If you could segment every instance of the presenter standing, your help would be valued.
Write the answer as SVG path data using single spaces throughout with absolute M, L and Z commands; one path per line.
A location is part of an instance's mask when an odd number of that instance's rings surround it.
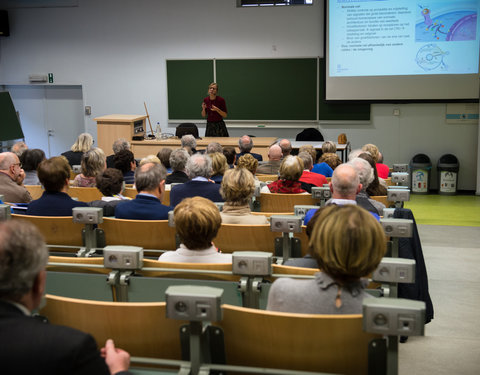
M 205 137 L 228 137 L 229 135 L 224 121 L 223 120 L 227 115 L 227 110 L 225 101 L 222 97 L 218 96 L 217 97 L 218 87 L 217 83 L 211 83 L 208 88 L 208 96 L 202 101 L 202 117 L 207 117 L 207 123 Z

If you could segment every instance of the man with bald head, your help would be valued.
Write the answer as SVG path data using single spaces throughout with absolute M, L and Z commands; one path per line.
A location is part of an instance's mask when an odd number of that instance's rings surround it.
M 268 162 L 259 163 L 256 173 L 269 174 L 278 174 L 278 173 L 282 159 L 283 153 L 282 155 L 282 150 L 280 146 L 275 144 L 270 147 L 268 154 L 268 158 L 269 158 Z
M 253 147 L 253 142 L 250 136 L 246 135 L 243 135 L 239 140 L 239 147 L 240 153 L 236 154 L 236 159 L 238 162 L 238 159 L 242 156 L 246 154 L 250 154 L 252 156 L 260 162 L 264 160 L 263 159 L 262 155 L 256 153 L 252 153 L 251 151 Z
M 18 157 L 17 155 L 11 152 L 0 153 L 0 194 L 4 195 L 4 201 L 14 203 L 29 203 L 32 199 L 31 195 L 22 184 L 25 175 Z
M 291 154 L 292 148 L 291 142 L 287 139 L 281 139 L 278 144 L 281 148 L 282 150 L 283 158 Z

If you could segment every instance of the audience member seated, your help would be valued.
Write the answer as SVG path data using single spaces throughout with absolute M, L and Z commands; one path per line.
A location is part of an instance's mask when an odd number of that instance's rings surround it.
M 99 148 L 92 148 L 86 152 L 82 155 L 81 168 L 82 172 L 75 177 L 73 181 L 72 186 L 83 187 L 96 187 L 96 176 L 103 172 L 106 167 L 106 160 L 104 152 Z
M 257 169 L 257 173 L 262 174 L 278 174 L 279 169 L 282 161 L 282 150 L 280 146 L 274 144 L 269 148 L 268 157 L 269 161 L 260 163 Z
M 42 319 L 32 316 L 32 312 L 38 309 L 44 297 L 46 285 L 46 268 L 49 254 L 41 235 L 34 225 L 27 222 L 15 221 L 0 222 L 0 334 L 1 340 L 0 361 L 3 374 L 46 374 L 53 375 L 68 374 L 127 375 L 130 359 L 129 353 L 115 347 L 112 340 L 107 340 L 101 356 L 93 337 L 86 333 L 67 327 L 48 324 Z
M 210 154 L 216 153 L 220 153 L 223 154 L 223 147 L 220 143 L 216 142 L 210 142 L 207 146 L 205 153 Z
M 292 147 L 291 142 L 287 139 L 283 139 L 278 142 L 278 144 L 282 151 L 283 158 L 290 155 L 292 151 Z
M 39 179 L 45 190 L 40 198 L 31 202 L 28 206 L 26 213 L 27 215 L 46 216 L 72 216 L 72 209 L 75 207 L 88 207 L 88 203 L 74 200 L 67 194 L 69 188 L 70 166 L 67 159 L 62 156 L 44 160 L 39 165 L 37 171 Z
M 362 185 L 362 189 L 357 193 L 356 198 L 357 204 L 365 209 L 378 215 L 379 216 L 383 216 L 383 211 L 386 206 L 382 203 L 370 198 L 366 192 L 366 187 L 370 185 L 373 180 L 374 176 L 373 168 L 370 165 L 365 159 L 359 158 L 355 158 L 347 163 L 356 170 L 359 177 L 360 183 Z
M 190 180 L 180 185 L 173 186 L 170 193 L 170 202 L 172 206 L 175 206 L 185 198 L 197 196 L 202 196 L 214 202 L 223 202 L 223 198 L 220 194 L 220 185 L 210 180 L 212 173 L 212 161 L 210 156 L 198 153 L 193 155 L 188 159 L 186 169 L 187 169 Z
M 114 157 L 119 151 L 124 150 L 130 150 L 130 144 L 127 140 L 123 138 L 118 138 L 120 139 L 115 140 L 112 146 L 112 151 L 113 149 L 114 154 L 107 156 L 106 160 L 107 166 L 107 168 L 114 168 Z
M 39 149 L 27 149 L 20 155 L 20 161 L 24 170 L 25 174 L 25 178 L 22 183 L 25 185 L 40 185 L 40 182 L 38 178 L 37 172 L 38 164 L 46 158 L 43 150 Z
M 319 158 L 319 163 L 321 163 L 325 162 L 332 170 L 335 170 L 342 162 L 338 155 L 335 153 L 325 153 Z
M 4 152 L 0 154 L 0 194 L 4 195 L 3 202 L 18 203 L 29 203 L 32 199 L 30 194 L 23 185 L 23 181 L 25 174 L 21 166 L 18 156 L 12 152 Z
M 298 153 L 305 152 L 309 153 L 312 158 L 312 163 L 314 166 L 316 161 L 318 158 L 319 153 L 321 156 L 321 151 L 317 151 L 312 145 L 308 144 L 307 145 L 303 145 L 298 149 Z
M 373 158 L 376 164 L 376 168 L 378 173 L 378 176 L 383 179 L 387 179 L 389 176 L 389 167 L 386 165 L 382 163 L 383 161 L 383 155 L 382 157 L 382 162 L 379 159 L 380 155 L 380 154 L 379 150 L 377 146 L 373 144 L 365 144 L 362 148 L 363 151 L 366 151 L 370 153 L 370 154 Z
M 327 201 L 326 205 L 334 204 L 339 205 L 357 205 L 356 197 L 362 188 L 358 174 L 352 166 L 348 164 L 342 164 L 334 171 L 331 182 L 329 183 L 332 194 L 332 198 Z M 317 210 L 311 208 L 304 217 L 304 223 L 306 226 Z
M 165 147 L 160 150 L 157 154 L 157 156 L 160 161 L 167 171 L 167 174 L 172 172 L 172 170 L 170 162 L 170 157 L 173 150 L 171 148 Z
M 196 147 L 196 140 L 194 136 L 190 134 L 185 134 L 187 135 L 182 136 L 181 141 L 181 147 L 183 148 L 187 148 L 187 146 L 190 150 L 189 154 L 191 155 L 196 153 L 197 152 Z
M 165 187 L 166 170 L 161 164 L 147 163 L 136 169 L 135 176 L 135 183 L 138 193 L 135 199 L 118 203 L 115 209 L 115 217 L 120 219 L 143 220 L 164 220 L 168 219 L 168 213 L 172 208 L 161 203 L 164 195 Z
M 207 199 L 202 197 L 194 197 L 185 199 L 175 207 L 174 214 L 175 228 L 181 242 L 180 247 L 175 251 L 167 251 L 159 257 L 159 261 L 172 262 L 199 263 L 231 263 L 231 254 L 222 254 L 214 245 L 212 241 L 216 236 L 221 225 L 222 220 L 218 209 L 214 203 Z
M 258 167 L 258 160 L 253 157 L 253 156 L 249 154 L 245 154 L 238 159 L 238 163 L 237 168 L 244 168 L 248 170 L 253 175 L 255 187 L 256 188 L 261 186 L 261 182 L 256 176 L 256 171 Z
M 21 141 L 19 141 L 12 145 L 11 149 L 10 151 L 17 155 L 20 158 L 23 153 L 28 149 L 28 147 L 25 142 Z
M 264 160 L 263 159 L 262 155 L 256 153 L 252 153 L 251 151 L 253 147 L 253 140 L 247 135 L 245 135 L 240 138 L 238 142 L 239 146 L 240 153 L 236 154 L 236 158 L 237 162 L 240 157 L 244 155 L 249 154 L 254 157 L 254 158 L 260 162 Z
M 234 147 L 233 147 L 228 146 L 223 148 L 223 153 L 225 156 L 227 160 L 227 162 L 230 168 L 233 168 L 236 163 L 237 158 L 236 157 L 236 152 Z
M 322 145 L 322 154 L 328 153 L 332 153 L 336 154 L 337 150 L 336 145 L 334 142 L 330 141 L 324 141 Z
M 268 224 L 267 218 L 262 215 L 255 215 L 251 214 L 250 204 L 254 191 L 255 187 L 253 175 L 245 168 L 238 166 L 237 168 L 227 170 L 222 180 L 220 192 L 225 201 L 221 215 L 223 223 L 230 224 Z M 251 155 L 243 155 L 240 159 L 247 157 L 251 158 L 257 162 Z
M 135 184 L 135 174 L 136 164 L 135 160 L 134 155 L 130 150 L 122 150 L 114 155 L 114 168 L 119 169 L 123 174 L 124 179 L 126 184 Z
M 299 180 L 301 182 L 308 185 L 307 191 L 311 194 L 311 186 L 322 187 L 323 185 L 328 183 L 326 177 L 320 174 L 315 173 L 311 172 L 313 165 L 313 161 L 311 155 L 307 152 L 301 152 L 297 155 L 303 162 L 304 168 L 303 172 Z
M 387 187 L 384 179 L 379 180 L 378 173 L 373 157 L 369 154 L 371 153 L 363 152 L 358 155 L 358 157 L 363 159 L 367 161 L 373 169 L 374 175 L 373 181 L 368 185 L 366 189 L 366 193 L 370 196 L 387 196 Z
M 118 169 L 112 168 L 108 168 L 96 177 L 96 187 L 103 195 L 102 199 L 88 202 L 88 205 L 92 207 L 101 207 L 104 211 L 104 216 L 114 216 L 115 212 L 115 208 L 117 204 L 124 200 L 130 200 L 130 198 L 122 196 L 122 193 L 125 185 L 122 173 Z
M 82 155 L 89 150 L 90 150 L 93 145 L 93 137 L 88 133 L 83 133 L 78 136 L 76 141 L 72 146 L 70 150 L 65 152 L 60 155 L 66 157 L 71 167 L 74 165 L 80 165 L 81 161 Z
M 186 165 L 189 158 L 190 157 L 188 153 L 185 149 L 181 148 L 173 151 L 170 155 L 169 163 L 170 163 L 172 169 L 172 173 L 166 177 L 166 184 L 179 183 L 183 183 L 189 181 L 189 177 L 186 173 Z
M 226 157 L 222 154 L 224 153 L 217 152 L 213 152 L 215 153 L 209 153 L 209 155 L 212 160 L 212 174 L 211 178 L 216 184 L 220 184 L 223 178 L 224 174 L 226 170 L 230 169 L 227 162 Z
M 333 171 L 329 164 L 327 164 L 322 158 L 324 154 L 323 151 L 324 144 L 325 145 L 325 149 L 328 150 L 332 142 L 328 141 L 322 145 L 322 154 L 319 159 L 318 157 L 317 163 L 313 165 L 312 172 L 315 173 L 321 174 L 326 177 L 332 177 Z
M 159 164 L 163 165 L 163 164 L 160 159 L 156 155 L 150 154 L 143 158 L 142 158 L 138 164 L 140 166 L 149 163 Z
M 261 189 L 261 192 L 268 193 L 297 194 L 307 194 L 308 185 L 301 182 L 299 180 L 303 172 L 303 161 L 297 156 L 289 155 L 283 159 L 280 167 L 278 180 L 271 183 Z
M 305 280 L 286 278 L 277 279 L 270 288 L 267 306 L 267 310 L 297 313 L 320 314 L 361 314 L 363 298 L 373 298 L 364 290 L 369 280 L 363 279 L 376 269 L 385 253 L 386 247 L 385 235 L 381 225 L 365 210 L 361 207 L 349 205 L 343 206 L 332 205 L 323 209 L 315 223 L 310 237 L 310 251 L 316 260 L 321 271 L 315 274 L 315 280 Z

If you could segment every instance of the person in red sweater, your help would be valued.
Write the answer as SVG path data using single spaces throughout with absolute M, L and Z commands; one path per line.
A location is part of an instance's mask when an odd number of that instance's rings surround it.
M 311 155 L 307 152 L 299 152 L 298 157 L 303 161 L 304 169 L 299 181 L 315 186 L 322 187 L 323 185 L 329 183 L 324 175 L 312 172 L 311 171 L 313 167 L 313 161 Z
M 383 157 L 379 150 L 377 146 L 372 144 L 367 144 L 362 147 L 362 150 L 370 153 L 374 159 L 376 164 L 376 168 L 378 173 L 378 177 L 382 178 L 383 179 L 387 179 L 389 176 L 389 167 L 381 162 L 383 162 Z

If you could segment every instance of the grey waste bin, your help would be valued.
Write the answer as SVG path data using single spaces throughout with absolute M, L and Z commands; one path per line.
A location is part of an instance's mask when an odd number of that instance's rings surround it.
M 439 194 L 451 195 L 455 195 L 457 191 L 458 180 L 459 164 L 457 157 L 451 154 L 446 154 L 441 156 L 437 164 L 438 178 Z
M 428 194 L 430 186 L 431 171 L 432 165 L 430 159 L 427 155 L 423 154 L 417 154 L 411 159 L 410 163 L 411 179 L 411 192 L 419 194 Z

